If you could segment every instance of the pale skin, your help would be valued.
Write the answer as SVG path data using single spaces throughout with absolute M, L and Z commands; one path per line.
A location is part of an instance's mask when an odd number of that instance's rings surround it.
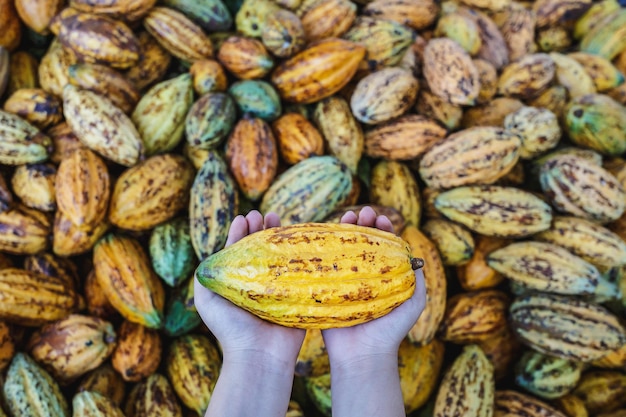
M 223 365 L 205 417 L 284 417 L 290 400 L 296 360 L 304 338 L 305 330 L 285 327 L 265 321 L 238 307 L 204 287 L 195 280 L 195 305 L 204 322 L 218 340 L 223 353 Z M 332 417 L 402 417 L 405 413 L 398 372 L 398 347 L 425 307 L 426 297 L 422 270 L 416 270 L 416 290 L 412 297 L 388 314 L 372 321 L 351 327 L 330 329 L 322 331 L 331 366 Z M 279 217 L 274 213 L 269 213 L 264 217 L 256 210 L 245 216 L 237 216 L 232 222 L 226 244 L 231 245 L 247 235 L 263 229 L 280 225 Z M 377 216 L 373 209 L 366 207 L 357 215 L 348 211 L 340 221 L 393 232 L 392 223 L 384 216 Z

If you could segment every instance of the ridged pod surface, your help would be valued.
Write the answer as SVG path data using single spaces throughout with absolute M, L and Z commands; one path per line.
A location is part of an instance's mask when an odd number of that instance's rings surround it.
M 139 19 L 144 16 L 147 12 L 157 2 L 154 0 L 118 0 L 114 1 L 98 0 L 70 0 L 69 3 L 71 7 L 77 10 L 90 13 L 95 13 L 105 15 L 115 19 L 120 19 L 128 21 L 134 21 Z
M 507 326 L 507 314 L 510 301 L 506 293 L 499 290 L 485 290 L 458 294 L 449 298 L 446 303 L 446 310 L 442 321 L 439 327 L 438 334 L 441 340 L 459 344 L 468 344 L 481 342 L 493 336 L 503 328 Z
M 77 294 L 59 278 L 49 276 L 16 268 L 0 269 L 0 319 L 9 323 L 13 323 L 25 326 L 40 326 L 46 323 L 61 319 L 72 313 L 76 307 L 77 301 Z
M 509 172 L 518 161 L 521 143 L 518 136 L 501 128 L 486 126 L 481 126 L 462 130 L 449 136 L 443 141 L 435 145 L 423 155 L 420 161 L 419 168 L 420 175 L 427 185 L 436 189 L 457 187 L 462 185 L 483 184 L 491 184 Z
M 69 82 L 68 73 L 69 67 L 77 61 L 75 55 L 69 50 L 64 49 L 56 36 L 51 43 L 47 51 L 41 59 L 38 69 L 38 76 L 40 85 L 44 90 L 49 92 L 58 96 L 62 96 L 64 86 Z
M 266 48 L 271 52 L 278 57 L 285 58 L 293 55 L 301 51 L 305 46 L 307 42 L 304 29 L 301 21 L 297 15 L 288 10 L 281 9 L 269 14 L 266 19 L 261 38 Z
M 584 367 L 584 363 L 546 355 L 538 352 L 530 351 L 526 351 L 515 366 L 515 383 L 527 391 L 535 395 L 545 399 L 552 399 L 561 397 L 570 392 L 575 388 L 579 381 Z
M 228 82 L 226 73 L 223 67 L 218 61 L 211 59 L 205 59 L 194 62 L 188 70 L 192 77 L 194 90 L 197 95 L 200 96 L 210 92 L 222 92 L 226 90 Z
M 593 370 L 584 373 L 581 378 L 576 388 L 574 389 L 573 394 L 582 400 L 590 415 L 598 415 L 602 413 L 609 413 L 623 407 L 626 403 L 626 376 L 622 372 L 601 370 Z
M 181 140 L 185 131 L 185 122 L 187 114 L 194 101 L 191 74 L 186 73 L 176 77 L 160 82 L 148 90 L 141 98 L 134 109 L 131 118 L 141 136 L 146 156 L 168 152 L 175 148 Z
M 20 88 L 7 97 L 3 105 L 3 109 L 22 118 L 36 127 L 42 129 L 58 124 L 62 119 L 61 100 L 56 96 L 40 88 Z
M 440 374 L 443 366 L 445 349 L 445 344 L 441 341 L 436 339 L 427 344 L 421 346 L 412 342 L 406 337 L 400 344 L 398 355 L 398 364 L 400 376 L 400 383 L 405 405 L 405 412 L 411 413 L 424 405 L 436 389 Z
M 192 104 L 187 113 L 185 121 L 185 133 L 187 142 L 192 146 L 203 149 L 213 149 L 220 145 L 231 131 L 237 119 L 236 107 L 235 102 L 231 96 L 223 92 L 211 92 L 203 95 Z
M 237 122 L 229 136 L 225 148 L 225 160 L 233 177 L 244 196 L 253 201 L 259 200 L 271 185 L 277 173 L 278 159 L 277 144 L 269 124 L 261 118 L 245 117 Z
M 626 264 L 626 243 L 621 237 L 610 230 L 594 222 L 579 217 L 569 216 L 555 216 L 551 228 L 534 236 L 538 240 L 555 244 L 565 248 L 593 265 L 611 267 Z
M 474 250 L 474 240 L 471 232 L 461 225 L 445 219 L 439 218 L 427 219 L 422 225 L 421 229 L 434 243 L 437 247 L 441 255 L 444 265 L 449 266 L 454 266 L 462 264 L 468 261 L 472 257 Z
M 72 314 L 63 319 L 48 324 L 40 328 L 33 334 L 28 342 L 27 348 L 33 358 L 48 371 L 61 384 L 65 385 L 75 380 L 87 372 L 99 366 L 112 354 L 116 344 L 116 334 L 112 324 L 99 318 L 78 314 Z
M 599 21 L 597 25 L 586 33 L 581 40 L 580 47 L 581 51 L 599 55 L 607 59 L 611 60 L 621 53 L 626 47 L 626 11 L 622 8 L 607 15 Z
M 162 3 L 169 7 L 179 10 L 189 17 L 196 23 L 209 33 L 213 32 L 226 31 L 231 27 L 233 20 L 231 13 L 222 0 L 203 0 L 199 1 L 189 0 L 166 0 Z
M 366 53 L 359 66 L 360 70 L 378 71 L 383 68 L 396 66 L 400 61 L 413 42 L 415 35 L 411 29 L 403 25 L 392 20 L 376 18 L 362 15 L 357 18 L 351 26 L 349 30 L 343 35 L 343 38 L 361 45 L 365 47 Z
M 436 95 L 424 88 L 422 88 L 419 92 L 416 100 L 415 109 L 417 113 L 432 119 L 442 124 L 446 129 L 451 130 L 456 129 L 460 126 L 463 116 L 463 107 L 450 103 L 446 100 Z
M 424 259 L 424 266 L 423 270 L 425 279 L 426 293 L 427 302 L 424 310 L 417 321 L 413 326 L 408 333 L 408 338 L 413 342 L 423 345 L 430 343 L 435 337 L 445 312 L 447 295 L 447 282 L 444 267 L 437 249 L 435 245 L 422 233 L 413 225 L 407 225 L 400 236 L 409 243 L 412 255 L 420 257 Z
M 202 320 L 195 307 L 194 300 L 194 284 L 193 273 L 187 281 L 175 289 L 167 301 L 165 312 L 165 319 L 163 331 L 168 337 L 177 337 L 189 333 L 201 324 Z M 194 262 L 193 266 L 197 265 Z
M 209 151 L 209 155 L 196 174 L 190 193 L 189 213 L 191 242 L 197 257 L 201 260 L 222 248 L 226 242 L 229 227 L 237 212 L 238 202 L 237 186 L 229 172 L 226 164 L 216 151 Z
M 122 110 L 117 107 L 107 98 L 87 90 L 81 90 L 71 85 L 66 85 L 63 90 L 63 110 L 66 121 L 80 141 L 88 147 L 106 158 L 124 166 L 131 166 L 137 163 L 142 155 L 144 150 L 143 142 L 132 121 Z
M 556 66 L 550 55 L 543 53 L 535 53 L 526 55 L 504 67 L 500 76 L 498 84 L 498 93 L 504 96 L 525 99 L 531 98 L 536 96 L 548 87 L 555 77 L 556 70 Z
M 53 212 L 57 207 L 55 194 L 56 166 L 50 163 L 42 163 L 38 164 L 28 164 L 17 166 L 11 179 L 11 184 L 13 192 L 26 207 L 44 212 Z M 8 207 L 8 199 L 12 199 L 12 197 L 2 196 L 0 191 L 0 207 L 4 204 Z
M 392 233 L 350 224 L 304 223 L 295 225 L 272 228 L 252 234 L 204 260 L 196 270 L 196 276 L 201 284 L 234 303 L 266 320 L 290 327 L 317 328 L 344 327 L 366 322 L 386 314 L 411 296 L 416 285 L 409 244 Z M 353 276 L 358 272 L 358 280 Z
M 525 7 L 510 7 L 501 25 L 501 31 L 504 38 L 509 49 L 509 58 L 514 62 L 523 56 L 533 52 L 535 47 L 535 16 L 533 12 Z M 516 5 L 517 3 L 512 2 L 512 6 Z
M 190 162 L 180 155 L 170 154 L 163 154 L 151 157 L 137 165 L 126 170 L 120 175 L 115 184 L 111 197 L 109 216 L 111 223 L 120 228 L 131 230 L 148 230 L 172 218 L 188 205 L 188 195 L 194 179 L 194 170 Z
M 415 102 L 419 89 L 419 81 L 413 77 L 411 72 L 398 67 L 386 67 L 367 75 L 358 82 L 350 100 L 350 107 L 355 118 L 365 124 L 374 125 L 388 121 L 405 113 Z
M 346 85 L 355 74 L 361 61 L 365 55 L 366 49 L 357 43 L 335 38 L 327 38 L 310 44 L 302 51 L 278 65 L 271 75 L 271 80 L 284 100 L 297 103 L 312 103 L 334 94 Z
M 110 399 L 100 393 L 88 391 L 83 391 L 74 395 L 72 401 L 73 417 L 124 417 L 122 410 Z
M 353 174 L 357 174 L 357 167 L 363 153 L 364 143 L 364 139 L 362 127 L 355 118 L 351 111 L 350 106 L 346 100 L 338 96 L 331 96 L 320 101 L 316 104 L 312 119 L 322 135 L 325 139 L 324 143 L 328 153 L 335 156 L 347 166 Z
M 444 140 L 447 130 L 433 119 L 420 115 L 408 114 L 382 124 L 377 125 L 365 132 L 364 141 L 364 153 L 368 156 L 375 158 L 383 158 L 389 160 L 411 160 L 420 157 L 433 146 Z
M 312 41 L 332 37 L 339 37 L 349 30 L 355 20 L 357 12 L 357 6 L 353 2 L 345 0 L 322 0 L 306 3 L 298 9 L 299 14 L 305 34 L 307 40 Z
M 60 12 L 64 5 L 64 1 L 54 0 L 48 0 L 44 2 L 40 2 L 29 0 L 19 0 L 15 2 L 15 8 L 20 18 L 28 28 L 39 34 L 43 34 L 44 35 L 49 33 L 48 27 L 53 17 Z
M 107 96 L 114 104 L 127 114 L 131 112 L 138 101 L 140 97 L 137 87 L 121 72 L 104 65 L 79 63 L 69 67 L 68 74 L 69 82 L 79 88 L 94 91 L 95 93 Z
M 150 266 L 147 254 L 136 239 L 122 235 L 110 234 L 100 240 L 93 249 L 93 260 L 97 281 L 110 302 L 127 320 L 153 328 L 160 328 L 162 324 L 164 303 L 164 290 L 161 282 Z
M 3 212 L 0 212 L 0 250 L 8 254 L 23 255 L 30 255 L 38 253 L 49 248 L 49 236 L 51 228 L 51 221 L 47 214 L 19 204 Z
M 58 207 L 71 222 L 77 226 L 95 226 L 103 221 L 107 215 L 110 198 L 110 180 L 108 168 L 100 156 L 87 148 L 79 148 L 63 159 L 59 165 L 56 180 L 56 199 Z
M 108 361 L 86 374 L 80 381 L 76 389 L 76 392 L 86 391 L 97 392 L 112 400 L 116 405 L 120 406 L 123 402 L 126 392 L 126 387 L 123 379 L 113 368 Z
M 489 266 L 486 261 L 486 256 L 491 252 L 507 245 L 509 241 L 502 239 L 480 235 L 474 237 L 475 244 L 473 254 L 468 262 L 457 267 L 456 271 L 457 277 L 462 287 L 467 291 L 496 287 L 504 278 L 501 274 Z
M 527 289 L 559 294 L 580 295 L 605 294 L 611 288 L 596 267 L 570 252 L 566 249 L 551 243 L 532 241 L 516 242 L 488 254 L 486 259 L 489 266 L 493 268 L 511 280 Z
M 467 345 L 445 373 L 436 396 L 433 417 L 443 417 L 469 415 L 480 417 L 491 417 L 493 413 L 493 400 L 495 391 L 494 368 L 478 345 Z
M 518 153 L 520 158 L 529 159 L 536 157 L 557 146 L 561 138 L 562 134 L 561 128 L 558 121 L 558 117 L 551 111 L 545 108 L 539 107 L 525 106 L 505 116 L 503 127 L 511 134 L 519 136 L 521 143 Z
M 494 374 L 495 378 L 498 382 L 510 377 L 513 363 L 519 356 L 522 345 L 516 337 L 508 324 L 489 337 L 477 343 L 477 344 L 483 351 L 494 367 Z
M 126 78 L 135 85 L 138 89 L 142 90 L 151 85 L 158 80 L 162 79 L 166 72 L 172 59 L 171 55 L 166 49 L 161 46 L 155 38 L 146 31 L 143 31 L 137 34 L 137 37 L 140 48 L 140 56 L 137 64 L 126 71 Z
M 261 200 L 260 211 L 264 213 L 274 211 L 279 215 L 282 225 L 289 225 L 297 223 L 321 221 L 345 201 L 352 187 L 352 176 L 347 166 L 333 156 L 326 155 L 322 156 L 312 156 L 294 165 L 281 174 L 270 186 Z
M 303 342 L 296 361 L 295 375 L 302 377 L 316 377 L 330 372 L 330 367 L 329 358 L 327 353 L 322 335 L 321 329 L 307 329 L 305 335 Z
M 529 192 L 517 188 L 500 186 L 464 186 L 443 192 L 435 198 L 435 205 L 436 209 L 451 220 L 461 223 L 471 230 L 488 236 L 503 237 L 521 237 L 530 235 L 549 228 L 552 220 L 552 212 L 551 207 L 539 198 Z
M 34 272 L 40 273 L 47 276 L 51 276 L 59 278 L 69 287 L 74 289 L 79 281 L 77 269 L 74 263 L 68 259 L 59 257 L 47 252 L 37 254 L 25 257 L 23 265 L 24 269 Z
M 605 355 L 607 351 L 614 350 L 623 345 L 626 339 L 626 333 L 616 317 L 605 308 L 595 304 L 572 297 L 543 293 L 529 293 L 515 299 L 510 307 L 511 325 L 517 335 L 525 344 L 542 353 L 567 359 L 584 362 L 589 362 L 597 359 Z
M 561 155 L 550 159 L 541 166 L 539 178 L 542 190 L 552 204 L 558 211 L 602 223 L 607 223 L 618 219 L 626 209 L 626 191 L 615 177 L 602 167 L 576 156 Z
M 626 108 L 610 97 L 604 94 L 590 94 L 577 97 L 569 101 L 564 111 L 564 129 L 572 141 L 579 146 L 595 150 L 605 155 L 617 156 L 626 152 Z
M 416 226 L 420 223 L 422 207 L 421 206 L 419 185 L 415 177 L 407 164 L 400 161 L 392 161 L 380 160 L 373 168 L 371 172 L 370 187 L 369 193 L 371 202 L 375 204 L 392 207 L 400 212 L 407 223 Z
M 157 369 L 161 361 L 162 346 L 161 337 L 157 330 L 148 328 L 136 323 L 123 321 L 118 330 L 118 342 L 111 358 L 111 362 L 113 367 L 122 377 L 125 381 L 136 382 L 146 378 L 154 373 Z
M 443 37 L 430 40 L 424 50 L 424 76 L 429 87 L 433 93 L 451 103 L 459 105 L 473 105 L 478 97 L 480 90 L 479 73 L 470 56 L 458 43 L 451 39 Z
M 126 417 L 182 417 L 183 415 L 181 407 L 174 391 L 170 383 L 166 377 L 159 373 L 153 373 L 144 380 L 135 385 L 129 394 L 129 397 L 126 402 L 125 413 Z
M 190 227 L 188 219 L 184 217 L 179 217 L 159 225 L 152 229 L 149 242 L 149 250 L 151 262 L 154 270 L 163 280 L 167 284 L 172 287 L 178 286 L 192 274 L 196 260 L 190 236 Z
M 4 372 L 4 371 L 10 363 L 15 353 L 15 348 L 16 348 L 14 339 L 12 335 L 12 327 L 4 321 L 0 321 L 0 371 Z
M 261 41 L 257 39 L 237 35 L 229 37 L 222 42 L 218 51 L 217 58 L 222 65 L 231 73 L 236 77 L 240 79 L 253 79 L 262 78 L 270 72 L 274 65 L 274 60 Z
M 158 6 L 152 8 L 144 18 L 143 24 L 147 31 L 172 55 L 184 61 L 193 62 L 203 59 L 209 59 L 213 57 L 213 45 L 210 39 L 198 25 L 191 20 L 184 14 L 176 10 L 166 7 Z
M 79 60 L 83 62 L 107 65 L 115 68 L 126 69 L 136 64 L 139 58 L 139 44 L 131 29 L 121 21 L 97 14 L 79 12 L 60 19 L 60 27 L 58 38 L 63 46 L 73 52 Z
M 267 81 L 254 79 L 256 80 L 242 80 L 232 83 L 228 91 L 235 101 L 238 108 L 241 114 L 247 114 L 253 117 L 258 117 L 269 122 L 274 120 L 282 114 L 282 106 L 280 98 L 275 88 Z
M 35 163 L 45 161 L 48 157 L 51 150 L 52 143 L 51 139 L 34 126 L 20 117 L 11 113 L 0 110 L 0 163 L 7 165 L 19 165 L 27 163 Z
M 601 93 L 610 91 L 612 89 L 621 85 L 625 80 L 625 75 L 609 60 L 601 56 L 583 52 L 572 52 L 567 55 L 581 64 L 593 81 L 597 91 Z
M 416 30 L 423 30 L 430 26 L 436 19 L 440 11 L 439 4 L 434 1 L 426 0 L 427 1 L 417 0 L 375 0 L 368 1 L 363 10 L 364 15 L 382 19 L 391 20 L 410 27 Z
M 49 416 L 70 417 L 70 411 L 66 400 L 57 382 L 29 356 L 21 351 L 15 354 L 7 373 L 3 386 L 4 399 L 6 402 L 7 408 L 12 416 L 33 416 L 40 417 Z
M 539 400 L 535 397 L 512 390 L 498 390 L 495 394 L 494 412 L 493 417 L 566 417 L 566 415 L 544 402 Z
M 250 37 L 260 37 L 264 28 L 268 16 L 277 10 L 280 10 L 279 1 L 265 0 L 238 0 L 233 6 L 231 10 L 235 15 L 235 27 L 238 32 Z M 230 1 L 224 2 L 229 6 Z
M 306 118 L 302 115 L 297 113 L 285 113 L 272 123 L 272 129 L 277 142 L 278 151 L 283 160 L 288 164 L 293 165 L 311 156 L 315 155 L 320 156 L 324 154 L 324 138 L 316 127 Z
M 57 210 L 55 214 L 53 229 L 53 236 L 52 248 L 55 255 L 62 256 L 72 256 L 82 254 L 91 250 L 98 240 L 108 231 L 111 226 L 107 219 L 100 223 L 94 226 L 76 226 L 61 210 Z
M 200 415 L 204 414 L 211 398 L 212 392 L 220 372 L 221 362 L 219 351 L 205 335 L 185 335 L 173 340 L 170 344 L 166 369 L 167 374 L 174 390 L 183 403 Z

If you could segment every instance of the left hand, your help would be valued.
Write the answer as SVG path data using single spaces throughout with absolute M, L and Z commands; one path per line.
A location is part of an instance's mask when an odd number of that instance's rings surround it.
M 295 362 L 304 338 L 305 330 L 286 327 L 268 322 L 237 306 L 203 286 L 195 278 L 194 291 L 194 301 L 196 308 L 202 319 L 209 329 L 218 340 L 225 356 L 247 358 L 258 357 L 265 357 L 271 360 L 290 361 Z M 236 216 L 231 225 L 225 246 L 229 246 L 247 235 L 267 228 L 280 226 L 280 219 L 276 213 L 268 213 L 264 218 L 258 211 L 254 210 L 244 216 Z

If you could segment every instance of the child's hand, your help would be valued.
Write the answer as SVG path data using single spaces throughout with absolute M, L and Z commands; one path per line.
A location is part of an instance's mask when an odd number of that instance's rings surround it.
M 304 330 L 285 327 L 265 321 L 235 305 L 204 287 L 196 280 L 194 289 L 195 293 L 194 301 L 198 312 L 207 326 L 218 340 L 225 355 L 232 355 L 241 353 L 243 356 L 260 354 L 272 356 L 277 359 L 295 362 L 305 334 Z M 274 213 L 268 213 L 265 218 L 256 210 L 251 212 L 246 216 L 237 216 L 232 222 L 225 247 L 231 245 L 249 234 L 259 231 L 265 228 L 280 226 L 280 218 Z
M 332 363 L 340 364 L 382 354 L 397 356 L 399 345 L 421 314 L 425 306 L 426 296 L 423 272 L 419 269 L 415 271 L 416 283 L 415 291 L 412 297 L 383 317 L 352 327 L 329 329 L 323 331 L 324 341 Z M 377 216 L 372 207 L 365 207 L 359 213 L 358 217 L 352 212 L 348 212 L 342 217 L 341 222 L 373 227 L 393 233 L 393 227 L 387 216 Z

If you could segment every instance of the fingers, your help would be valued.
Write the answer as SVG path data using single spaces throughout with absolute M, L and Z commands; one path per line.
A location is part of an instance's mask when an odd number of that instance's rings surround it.
M 371 227 L 375 225 L 376 218 L 377 216 L 375 211 L 371 207 L 367 206 L 360 210 L 358 218 L 357 224 L 363 226 Z
M 357 224 L 358 217 L 357 216 L 353 211 L 348 211 L 341 217 L 340 222 L 340 223 Z
M 278 227 L 280 226 L 280 218 L 277 213 L 273 212 L 270 212 L 265 215 L 265 224 L 264 226 L 267 230 L 267 228 Z
M 375 227 L 381 230 L 389 232 L 394 233 L 394 230 L 393 225 L 389 219 L 386 216 L 382 215 L 376 218 L 375 223 Z
M 238 241 L 244 237 L 249 234 L 248 225 L 246 218 L 242 215 L 237 215 L 233 220 L 230 227 L 227 240 L 225 245 L 226 247 Z
M 260 212 L 256 210 L 252 210 L 245 217 L 248 223 L 248 233 L 250 234 L 254 233 L 263 229 L 263 217 Z

